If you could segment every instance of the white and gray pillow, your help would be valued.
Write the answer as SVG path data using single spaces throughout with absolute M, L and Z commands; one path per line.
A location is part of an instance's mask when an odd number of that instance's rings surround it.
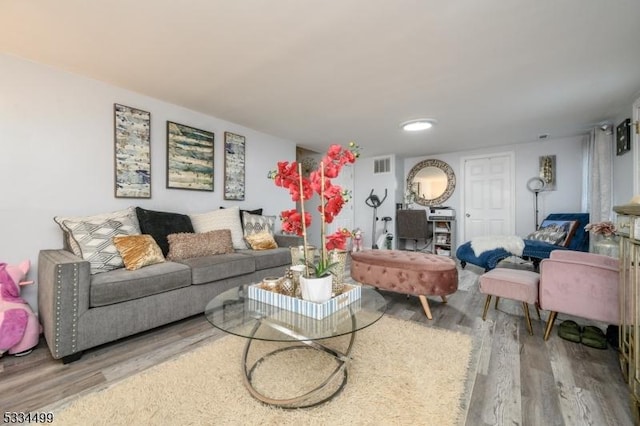
M 82 257 L 81 249 L 80 248 L 72 236 L 74 229 L 79 223 L 88 222 L 98 224 L 103 223 L 108 220 L 114 220 L 118 221 L 122 218 L 130 219 L 128 220 L 133 223 L 134 229 L 131 235 L 140 234 L 140 229 L 134 207 L 129 207 L 125 209 L 112 212 L 88 216 L 57 216 L 53 218 L 65 234 L 65 241 L 73 253 L 77 256 Z M 68 225 L 64 223 L 68 221 Z
M 121 235 L 135 235 L 139 234 L 139 230 L 134 222 L 129 217 L 122 217 L 117 220 L 113 219 L 108 219 L 101 222 L 97 221 L 85 221 L 75 222 L 68 219 L 62 223 L 71 230 L 71 238 L 80 250 L 79 256 L 85 260 L 90 262 L 90 273 L 95 274 L 105 272 L 124 267 L 123 259 L 113 242 L 113 237 Z
M 243 214 L 243 219 L 244 235 L 245 237 L 264 232 L 267 232 L 273 236 L 275 231 L 275 226 L 276 216 L 270 216 L 256 215 L 245 212 Z
M 239 250 L 248 248 L 243 238 L 243 232 L 240 219 L 238 207 L 232 207 L 212 211 L 205 213 L 189 215 L 193 228 L 196 233 L 202 233 L 215 230 L 230 229 L 234 249 Z

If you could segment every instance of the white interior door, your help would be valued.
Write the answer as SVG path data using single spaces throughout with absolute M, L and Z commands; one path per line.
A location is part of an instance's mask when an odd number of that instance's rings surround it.
M 464 176 L 463 197 L 464 229 L 464 242 L 477 236 L 494 235 L 515 235 L 514 204 L 514 153 L 505 153 L 479 157 L 467 157 L 462 159 Z
M 346 228 L 350 230 L 354 230 L 354 217 L 353 200 L 351 200 L 345 204 L 339 215 L 335 217 L 332 223 L 328 224 L 326 230 L 327 234 L 331 234 L 340 228 Z M 350 194 L 353 195 L 354 182 L 353 173 L 353 166 L 349 164 L 343 166 L 341 172 L 337 178 L 332 179 L 332 184 L 340 186 Z

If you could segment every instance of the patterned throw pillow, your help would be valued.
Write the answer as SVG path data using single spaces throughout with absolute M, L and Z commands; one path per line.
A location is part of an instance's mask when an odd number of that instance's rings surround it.
M 208 256 L 220 254 L 233 253 L 233 247 L 231 231 L 227 229 L 217 230 L 202 233 L 194 233 L 196 234 L 184 233 L 172 234 L 167 237 L 168 239 L 170 248 L 167 257 L 168 260 L 177 260 Z
M 127 270 L 136 270 L 146 266 L 164 262 L 165 260 L 161 250 L 151 235 L 143 234 L 141 235 L 117 236 L 113 237 L 113 243 L 120 254 Z
M 134 207 L 129 207 L 122 210 L 89 216 L 66 217 L 58 216 L 54 217 L 54 220 L 60 227 L 65 234 L 66 243 L 73 253 L 77 256 L 82 257 L 80 248 L 72 237 L 73 231 L 73 227 L 84 222 L 89 222 L 98 224 L 103 223 L 107 220 L 111 219 L 119 221 L 122 218 L 128 218 L 134 225 L 134 230 L 130 233 L 135 234 L 140 234 L 140 229 Z M 68 220 L 69 224 L 65 224 Z
M 538 230 L 528 235 L 525 239 L 537 240 L 560 246 L 567 247 L 569 244 L 578 226 L 578 221 L 558 220 L 551 220 L 545 219 L 540 226 Z
M 233 244 L 233 248 L 239 250 L 247 248 L 243 238 L 243 233 L 239 215 L 239 207 L 232 207 L 223 209 L 215 210 L 206 213 L 189 215 L 194 229 L 196 233 L 202 233 L 214 230 L 227 229 L 231 231 Z
M 249 244 L 253 250 L 262 250 L 278 248 L 278 246 L 274 239 L 273 235 L 267 231 L 263 231 L 258 233 L 254 233 L 245 237 L 246 240 Z
M 273 236 L 274 232 L 276 216 L 267 216 L 255 215 L 244 212 L 243 216 L 244 234 L 245 238 L 250 235 L 263 232 L 268 232 Z
M 559 231 L 554 229 L 544 228 L 527 235 L 526 239 L 532 240 L 536 240 L 546 242 L 555 245 L 560 245 L 565 239 L 567 234 L 563 231 Z
M 132 235 L 138 232 L 137 228 L 131 220 L 125 217 L 123 217 L 118 220 L 109 219 L 101 223 L 64 221 L 64 225 L 73 230 L 71 236 L 80 249 L 81 253 L 80 256 L 85 260 L 90 262 L 90 273 L 95 274 L 121 268 L 124 266 L 122 257 L 113 243 L 113 237 L 120 235 Z

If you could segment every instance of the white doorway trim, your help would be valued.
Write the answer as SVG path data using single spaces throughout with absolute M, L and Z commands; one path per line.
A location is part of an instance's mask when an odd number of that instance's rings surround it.
M 516 228 L 515 223 L 516 199 L 516 195 L 515 191 L 516 187 L 515 160 L 515 151 L 506 151 L 487 154 L 482 154 L 460 157 L 460 181 L 462 184 L 460 190 L 460 198 L 461 216 L 459 221 L 458 230 L 461 237 L 460 241 L 465 242 L 468 240 L 466 236 L 465 221 L 466 210 L 465 201 L 466 198 L 465 193 L 465 161 L 470 160 L 500 156 L 504 156 L 508 157 L 510 171 L 512 179 L 509 185 L 509 189 L 511 193 L 508 216 L 509 218 L 509 233 L 515 236 Z

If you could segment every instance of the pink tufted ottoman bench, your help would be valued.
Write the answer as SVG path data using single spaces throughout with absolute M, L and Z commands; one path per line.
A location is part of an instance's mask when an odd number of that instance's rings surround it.
M 446 296 L 457 291 L 458 285 L 458 274 L 455 261 L 447 257 L 417 252 L 394 250 L 369 250 L 351 253 L 351 277 L 358 282 L 391 291 L 418 296 L 428 319 L 433 319 L 426 296 L 430 295 L 441 296 L 443 302 L 447 303 Z

